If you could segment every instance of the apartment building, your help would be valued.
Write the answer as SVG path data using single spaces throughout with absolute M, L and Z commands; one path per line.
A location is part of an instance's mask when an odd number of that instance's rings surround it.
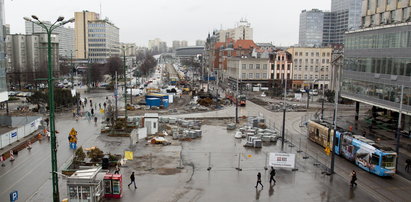
M 286 50 L 291 54 L 293 63 L 291 75 L 293 82 L 293 88 L 320 89 L 328 89 L 332 81 L 331 80 L 332 68 L 331 64 L 332 48 L 322 48 L 300 47 L 292 47 Z
M 32 35 L 27 35 L 19 34 L 7 35 L 5 44 L 7 57 L 7 73 L 8 81 L 13 85 L 20 85 L 27 83 L 34 83 L 36 78 L 47 78 L 48 51 L 47 47 L 48 41 L 47 33 L 36 33 Z M 59 50 L 58 35 L 54 33 L 51 37 L 52 49 L 52 64 L 55 76 L 59 76 Z
M 54 34 L 58 34 L 59 44 L 59 52 L 60 56 L 68 58 L 72 53 L 74 56 L 75 44 L 75 32 L 74 28 L 73 28 L 61 26 L 56 28 L 53 32 Z M 45 29 L 33 22 L 25 21 L 25 29 L 26 35 L 31 35 L 34 33 L 45 33 L 46 31 Z M 44 21 L 46 22 L 42 22 L 47 26 L 51 26 L 51 23 L 48 21 Z

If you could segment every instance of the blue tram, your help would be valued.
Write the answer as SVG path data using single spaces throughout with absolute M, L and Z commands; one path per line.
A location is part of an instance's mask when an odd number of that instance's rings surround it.
M 335 135 L 336 139 L 336 144 L 332 150 L 336 154 L 345 158 L 354 163 L 365 171 L 381 176 L 393 176 L 395 172 L 396 159 L 397 155 L 391 148 L 379 146 L 373 141 L 362 136 L 355 135 L 340 128 L 338 128 Z M 333 141 L 334 133 L 332 125 L 328 123 L 315 121 L 310 120 L 307 125 L 308 129 L 308 138 L 312 141 L 324 147 L 331 147 Z

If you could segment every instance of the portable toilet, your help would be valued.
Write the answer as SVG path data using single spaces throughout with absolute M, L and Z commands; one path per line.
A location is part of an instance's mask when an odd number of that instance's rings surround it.
M 169 104 L 169 100 L 167 99 L 163 99 L 162 104 L 164 108 L 168 108 Z
M 158 131 L 159 118 L 158 113 L 146 113 L 144 116 L 144 125 L 147 130 L 147 135 L 154 134 L 156 134 Z

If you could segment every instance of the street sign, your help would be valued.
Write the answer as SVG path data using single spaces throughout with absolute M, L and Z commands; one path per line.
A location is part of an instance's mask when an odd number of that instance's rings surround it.
M 17 137 L 17 132 L 13 132 L 12 134 L 11 132 L 11 138 Z
M 77 135 L 77 131 L 73 128 L 72 128 L 69 134 L 70 136 L 74 136 Z
M 281 153 L 270 153 L 269 160 L 269 166 L 272 166 L 278 168 L 289 168 L 294 169 L 295 167 L 295 154 Z
M 18 191 L 14 191 L 10 193 L 10 202 L 13 202 L 18 200 Z

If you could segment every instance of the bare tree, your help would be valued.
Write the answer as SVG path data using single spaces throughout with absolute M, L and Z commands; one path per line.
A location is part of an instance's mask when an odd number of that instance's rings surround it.
M 118 57 L 111 57 L 107 59 L 107 63 L 105 65 L 107 72 L 107 73 L 111 75 L 111 79 L 112 78 L 114 79 L 116 70 L 118 73 L 120 69 L 121 66 L 122 68 L 122 60 Z

